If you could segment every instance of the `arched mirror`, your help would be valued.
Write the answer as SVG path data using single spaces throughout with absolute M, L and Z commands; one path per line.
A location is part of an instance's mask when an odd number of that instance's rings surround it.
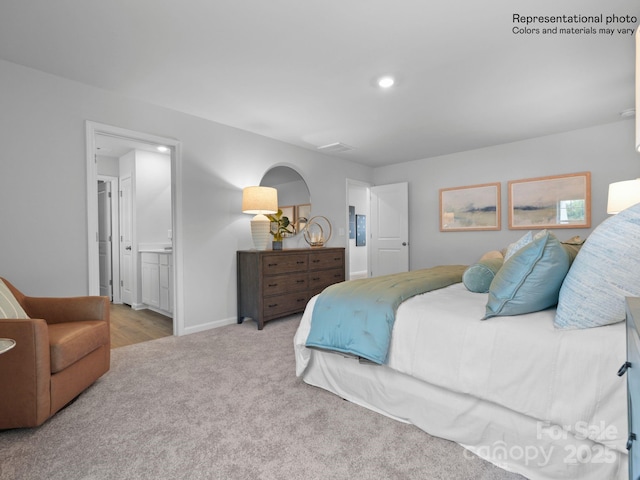
M 292 232 L 286 236 L 292 236 L 302 231 L 311 213 L 310 193 L 307 184 L 300 174 L 292 168 L 285 166 L 276 166 L 267 171 L 260 182 L 260 186 L 267 186 L 276 188 L 278 192 L 278 199 L 279 207 L 283 212 L 283 216 L 287 216 L 292 226 Z

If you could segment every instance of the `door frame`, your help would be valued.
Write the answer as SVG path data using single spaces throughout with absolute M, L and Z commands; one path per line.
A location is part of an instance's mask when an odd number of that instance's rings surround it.
M 171 196 L 173 251 L 173 284 L 174 288 L 173 335 L 181 335 L 185 333 L 184 321 L 183 261 L 183 253 L 182 240 L 183 236 L 182 213 L 182 169 L 181 142 L 172 138 L 164 137 L 91 121 L 86 121 L 85 127 L 86 139 L 87 185 L 87 217 L 88 265 L 88 279 L 89 295 L 99 295 L 99 264 L 98 241 L 98 224 L 97 159 L 95 153 L 96 142 L 95 137 L 99 134 L 135 141 L 168 146 L 171 150 Z

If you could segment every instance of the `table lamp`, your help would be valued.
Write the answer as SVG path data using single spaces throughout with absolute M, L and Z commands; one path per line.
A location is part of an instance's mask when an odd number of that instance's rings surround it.
M 640 179 L 633 179 L 635 180 L 620 181 L 609 185 L 607 212 L 609 214 L 616 214 L 627 208 L 640 202 Z
M 270 221 L 264 214 L 276 214 L 278 210 L 277 190 L 271 187 L 255 186 L 251 186 L 243 189 L 242 208 L 242 213 L 253 214 L 256 216 L 251 220 L 251 231 L 255 250 L 266 250 L 270 236 Z

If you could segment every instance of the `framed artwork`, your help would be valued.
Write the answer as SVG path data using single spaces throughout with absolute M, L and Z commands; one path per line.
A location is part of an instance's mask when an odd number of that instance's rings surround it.
M 366 246 L 366 215 L 356 215 L 356 246 Z
M 301 204 L 295 206 L 295 223 L 297 232 L 301 232 L 305 227 L 310 217 L 311 209 L 311 204 Z
M 356 226 L 355 213 L 355 206 L 349 206 L 349 239 L 355 239 L 356 237 L 356 231 L 355 224 Z
M 501 230 L 500 194 L 501 186 L 500 182 L 477 185 L 440 189 L 439 193 L 440 199 L 440 231 L 444 232 L 459 231 L 495 230 Z
M 508 182 L 509 229 L 579 228 L 589 228 L 591 224 L 591 195 L 590 172 L 526 179 Z

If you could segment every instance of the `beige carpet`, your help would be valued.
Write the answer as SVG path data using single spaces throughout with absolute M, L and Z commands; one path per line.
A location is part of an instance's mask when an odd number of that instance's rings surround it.
M 111 371 L 67 407 L 39 428 L 0 432 L 0 480 L 205 479 L 245 480 L 317 479 L 501 479 L 522 479 L 474 457 L 456 444 L 432 437 L 412 426 L 400 423 L 345 401 L 327 392 L 304 384 L 294 373 L 293 336 L 300 319 L 296 316 L 268 323 L 263 331 L 258 331 L 252 321 L 182 337 L 171 337 L 113 350 Z

